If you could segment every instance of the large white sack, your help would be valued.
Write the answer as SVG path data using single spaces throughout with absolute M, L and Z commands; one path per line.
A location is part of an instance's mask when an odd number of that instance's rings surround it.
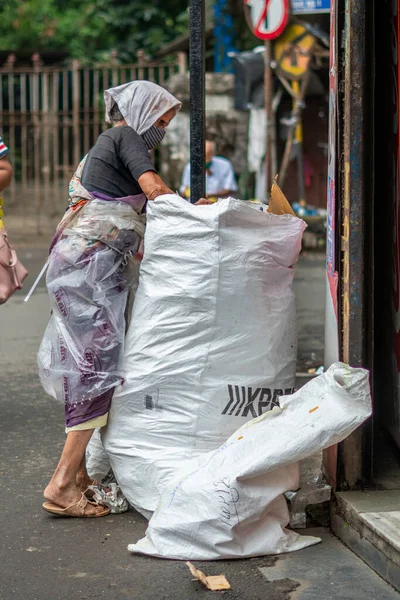
M 86 450 L 86 468 L 90 477 L 100 483 L 109 475 L 111 468 L 110 460 L 104 448 L 101 437 L 101 430 L 95 429 Z
M 298 489 L 298 468 L 296 462 L 341 441 L 356 429 L 372 413 L 368 371 L 352 368 L 337 362 L 324 374 L 308 383 L 295 394 L 281 398 L 281 406 L 248 423 L 232 435 L 219 449 L 189 462 L 183 468 L 179 476 L 166 487 L 158 506 L 149 523 L 145 538 L 127 548 L 132 551 L 165 558 L 206 560 L 248 557 L 294 551 L 317 542 L 318 538 L 303 537 L 285 528 L 289 521 L 288 510 L 282 492 Z
M 275 406 L 280 396 L 294 389 L 296 368 L 296 324 L 295 301 L 292 285 L 294 272 L 292 267 L 298 259 L 305 223 L 292 215 L 274 215 L 258 211 L 240 200 L 227 199 L 210 206 L 194 206 L 175 195 L 168 195 L 148 204 L 144 259 L 140 271 L 140 279 L 126 341 L 124 371 L 126 380 L 113 397 L 109 423 L 103 439 L 115 476 L 129 502 L 144 514 L 154 510 L 166 483 L 176 472 L 182 461 L 215 449 L 241 425 Z

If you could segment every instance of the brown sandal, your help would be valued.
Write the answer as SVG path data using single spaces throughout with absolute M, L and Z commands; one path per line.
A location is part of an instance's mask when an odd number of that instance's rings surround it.
M 95 494 L 95 491 L 91 489 L 91 486 L 97 486 L 100 484 L 94 479 L 93 478 L 89 487 L 88 487 L 84 490 L 83 491 L 83 492 L 88 499 L 91 500 Z
M 65 508 L 63 508 L 51 502 L 45 502 L 42 506 L 44 510 L 57 516 L 64 517 L 91 518 L 106 516 L 111 512 L 110 509 L 100 504 L 91 501 L 82 493 L 80 500 L 72 504 Z M 88 505 L 96 507 L 102 510 L 92 513 L 85 513 L 85 510 Z

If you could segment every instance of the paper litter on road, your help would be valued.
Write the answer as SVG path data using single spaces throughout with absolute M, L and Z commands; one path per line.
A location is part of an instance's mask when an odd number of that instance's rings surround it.
M 214 591 L 226 590 L 231 589 L 231 585 L 226 578 L 225 575 L 211 576 L 207 576 L 201 571 L 195 568 L 195 567 L 191 562 L 187 561 L 186 564 L 189 568 L 193 576 L 198 580 L 208 589 Z

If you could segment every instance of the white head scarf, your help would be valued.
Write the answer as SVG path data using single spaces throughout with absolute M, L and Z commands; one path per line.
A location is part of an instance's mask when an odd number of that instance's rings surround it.
M 162 87 L 149 81 L 140 80 L 131 82 L 106 90 L 104 93 L 106 112 L 105 120 L 110 124 L 110 111 L 114 104 L 116 103 L 127 124 L 135 130 L 140 135 L 149 130 L 157 121 L 162 116 L 170 109 L 175 108 L 178 110 L 181 108 L 181 102 Z

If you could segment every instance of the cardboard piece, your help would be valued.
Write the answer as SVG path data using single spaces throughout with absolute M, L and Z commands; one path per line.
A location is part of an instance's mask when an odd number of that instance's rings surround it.
M 227 590 L 232 588 L 224 575 L 212 576 L 207 576 L 201 571 L 195 568 L 193 564 L 189 561 L 185 563 L 189 568 L 193 576 L 198 580 L 208 589 L 214 591 Z
M 277 183 L 278 175 L 274 179 L 271 190 L 271 195 L 267 212 L 269 212 L 277 215 L 286 214 L 290 214 L 296 216 L 288 201 L 280 188 Z

